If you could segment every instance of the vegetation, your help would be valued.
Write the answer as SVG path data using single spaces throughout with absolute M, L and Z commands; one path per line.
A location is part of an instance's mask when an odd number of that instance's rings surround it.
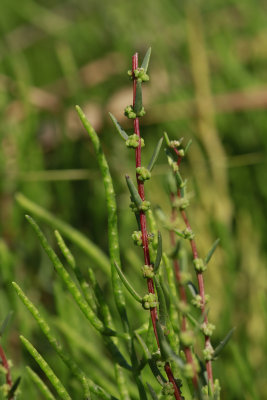
M 134 8 L 119 0 L 104 9 L 96 1 L 43 4 L 27 0 L 18 9 L 4 1 L 1 19 L 1 133 L 0 166 L 3 179 L 1 183 L 1 232 L 0 253 L 1 346 L 3 398 L 105 398 L 147 398 L 171 394 L 176 388 L 187 399 L 205 383 L 200 361 L 205 361 L 209 380 L 220 378 L 221 398 L 261 399 L 266 392 L 265 341 L 266 311 L 265 278 L 265 211 L 266 203 L 264 150 L 266 146 L 264 102 L 265 56 L 264 51 L 264 4 L 252 7 L 247 0 L 240 5 L 237 1 L 194 2 L 183 8 L 170 2 L 147 4 L 145 11 L 137 1 Z M 135 165 L 123 142 L 134 145 L 132 121 L 122 118 L 121 104 L 131 104 L 130 92 L 124 86 L 129 57 L 136 47 L 144 54 L 148 43 L 154 48 L 149 70 L 150 82 L 144 85 L 143 95 L 147 113 L 141 120 L 142 133 L 146 146 L 142 151 L 142 164 Z M 142 243 L 144 236 L 128 206 L 129 189 L 133 202 L 133 211 L 151 202 L 151 210 L 146 212 L 146 223 L 152 233 L 149 244 Z M 153 376 L 158 338 L 164 365 L 157 364 L 163 378 L 171 381 L 171 373 L 183 381 L 162 388 Z M 216 353 L 211 354 L 209 344 L 210 330 L 206 332 L 206 348 L 203 354 L 203 322 L 206 318 L 217 326 L 210 340 Z M 94 151 L 74 111 L 75 102 L 83 105 L 77 111 L 90 136 Z M 213 365 L 212 376 L 208 365 L 234 332 L 234 336 Z M 200 277 L 208 261 L 210 266 L 204 274 L 205 292 L 211 295 L 206 306 Z M 188 304 L 193 301 L 190 311 L 174 300 L 175 290 Z M 143 299 L 145 284 L 142 274 L 147 277 L 149 293 L 158 295 Z M 142 113 L 140 89 L 136 109 L 128 109 L 127 113 Z M 172 259 L 176 255 L 183 273 L 181 277 Z M 33 227 L 50 259 L 39 248 Z M 145 253 L 132 246 L 131 235 L 136 244 L 144 245 Z M 107 158 L 116 194 L 115 198 L 104 154 Z M 188 179 L 185 198 L 180 186 Z M 145 198 L 140 197 L 140 186 L 145 186 Z M 108 118 L 108 111 L 112 111 L 114 127 Z M 166 153 L 171 171 L 166 174 Z M 158 306 L 159 325 L 153 316 Z M 183 335 L 190 326 L 193 335 Z M 192 137 L 193 142 L 188 152 L 186 146 Z M 152 314 L 152 325 L 148 325 L 148 314 Z M 192 273 L 192 256 L 197 276 Z M 135 168 L 139 177 L 134 185 Z M 187 339 L 196 341 L 193 348 Z M 86 116 L 99 134 L 99 139 Z M 169 361 L 172 372 L 165 368 Z M 135 79 L 147 80 L 144 75 Z M 31 217 L 24 218 L 25 210 Z M 168 321 L 173 329 L 165 327 Z M 174 344 L 178 337 L 181 345 Z M 115 134 L 116 128 L 123 137 Z M 51 260 L 58 275 L 53 270 Z

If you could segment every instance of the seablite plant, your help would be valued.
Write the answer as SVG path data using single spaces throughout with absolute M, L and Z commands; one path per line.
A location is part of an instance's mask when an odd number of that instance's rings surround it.
M 101 337 L 106 350 L 106 357 L 113 362 L 114 372 L 108 380 L 104 374 L 96 382 L 75 356 L 67 351 L 57 338 L 58 334 L 36 305 L 31 301 L 17 283 L 13 283 L 15 291 L 34 319 L 54 350 L 69 369 L 72 375 L 79 384 L 80 390 L 79 395 L 57 375 L 42 355 L 26 337 L 21 336 L 21 342 L 45 374 L 48 380 L 41 380 L 33 370 L 27 367 L 28 375 L 46 399 L 60 398 L 66 400 L 73 398 L 114 400 L 185 399 L 217 400 L 221 397 L 219 381 L 213 377 L 212 364 L 230 338 L 232 331 L 215 347 L 212 341 L 214 326 L 209 320 L 208 296 L 205 292 L 204 277 L 209 262 L 218 244 L 217 240 L 206 257 L 200 258 L 195 237 L 187 212 L 190 199 L 187 193 L 187 183 L 181 172 L 182 161 L 188 152 L 191 142 L 183 146 L 182 139 L 170 140 L 166 132 L 159 141 L 147 166 L 142 165 L 142 154 L 145 144 L 140 131 L 140 120 L 145 114 L 142 98 L 142 86 L 149 81 L 148 69 L 151 52 L 149 48 L 140 67 L 137 52 L 132 58 L 132 67 L 128 74 L 133 84 L 133 100 L 123 113 L 132 121 L 133 129 L 130 135 L 120 125 L 114 115 L 110 114 L 111 119 L 127 148 L 132 151 L 136 170 L 135 179 L 126 174 L 126 183 L 130 197 L 130 208 L 136 218 L 136 229 L 132 234 L 133 244 L 142 248 L 143 262 L 139 269 L 140 284 L 137 289 L 128 277 L 121 263 L 115 194 L 109 167 L 98 137 L 80 107 L 76 107 L 78 115 L 92 142 L 103 179 L 108 217 L 108 231 L 109 257 L 81 233 L 60 220 L 21 194 L 17 195 L 17 201 L 31 216 L 26 217 L 52 264 L 59 278 L 87 321 Z M 169 165 L 168 182 L 171 211 L 169 218 L 156 204 L 151 204 L 146 195 L 146 181 L 153 178 L 153 169 L 165 139 L 166 160 Z M 52 248 L 33 216 L 54 228 L 56 240 L 65 262 L 64 264 Z M 108 275 L 117 310 L 112 308 L 95 274 L 96 268 Z M 65 241 L 71 242 L 88 256 L 90 268 L 86 273 L 76 261 Z M 158 229 L 157 223 L 168 232 L 170 243 L 166 246 L 173 249 L 168 252 L 164 250 L 162 235 Z M 137 315 L 142 315 L 140 326 L 135 329 L 136 321 L 131 321 L 128 302 Z M 185 226 L 182 230 L 177 227 L 178 223 Z M 191 255 L 188 263 L 188 254 L 191 247 Z M 90 336 L 84 340 L 90 342 Z

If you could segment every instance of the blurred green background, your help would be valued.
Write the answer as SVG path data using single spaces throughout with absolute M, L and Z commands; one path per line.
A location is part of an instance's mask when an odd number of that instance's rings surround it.
M 108 111 L 112 112 L 125 128 L 131 129 L 123 113 L 124 107 L 131 103 L 131 84 L 127 77 L 133 53 L 138 50 L 141 59 L 151 45 L 150 82 L 145 86 L 144 101 L 147 114 L 142 123 L 142 131 L 147 144 L 144 151 L 144 160 L 149 159 L 155 144 L 165 129 L 172 138 L 194 139 L 183 173 L 188 176 L 192 199 L 189 212 L 201 254 L 205 254 L 213 241 L 220 236 L 221 244 L 206 275 L 207 291 L 211 295 L 210 318 L 216 323 L 215 344 L 232 326 L 237 327 L 232 341 L 214 367 L 216 376 L 220 377 L 223 399 L 263 399 L 267 393 L 266 342 L 267 312 L 266 306 L 267 184 L 266 154 L 267 140 L 267 5 L 266 1 L 231 0 L 185 1 L 147 1 L 50 0 L 42 1 L 25 0 L 21 2 L 2 0 L 0 16 L 0 197 L 0 259 L 0 321 L 11 308 L 15 313 L 7 334 L 2 340 L 8 356 L 13 360 L 13 376 L 22 375 L 21 399 L 36 398 L 37 394 L 23 369 L 26 362 L 39 372 L 34 362 L 22 349 L 18 337 L 19 333 L 26 335 L 46 357 L 74 393 L 76 383 L 69 380 L 68 373 L 44 340 L 32 318 L 17 299 L 9 282 L 16 280 L 27 293 L 58 326 L 64 341 L 85 366 L 93 357 L 94 346 L 88 342 L 81 346 L 80 335 L 85 338 L 84 323 L 71 306 L 66 310 L 68 299 L 63 287 L 55 280 L 53 270 L 47 258 L 41 251 L 38 241 L 24 219 L 24 212 L 15 201 L 14 194 L 20 192 L 79 229 L 107 252 L 107 231 L 105 203 L 102 184 L 91 144 L 80 123 L 74 109 L 75 104 L 82 106 L 88 118 L 99 134 L 113 175 L 119 210 L 122 257 L 130 269 L 136 258 L 130 237 L 136 223 L 128 209 L 128 199 L 124 179 L 125 172 L 134 172 L 133 159 L 116 133 L 108 117 Z M 158 204 L 167 212 L 170 208 L 165 189 L 165 159 L 163 151 L 152 179 L 147 186 L 147 196 L 154 206 Z M 89 261 L 73 246 L 78 261 L 87 268 Z M 52 230 L 43 223 L 43 227 L 53 244 Z M 99 273 L 101 284 L 107 288 L 106 278 Z M 100 379 L 96 368 L 91 374 L 94 379 Z M 94 334 L 100 352 L 102 345 Z

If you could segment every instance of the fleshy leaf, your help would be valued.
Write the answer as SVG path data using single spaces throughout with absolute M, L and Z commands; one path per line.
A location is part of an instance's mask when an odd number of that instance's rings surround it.
M 159 155 L 163 140 L 161 137 L 157 144 L 155 148 L 150 161 L 148 165 L 147 169 L 151 172 L 156 162 Z
M 129 136 L 128 135 L 121 127 L 117 120 L 113 114 L 109 112 L 110 117 L 116 129 L 120 135 L 124 140 L 128 140 Z
M 15 399 L 14 398 L 14 396 L 19 385 L 21 380 L 21 377 L 18 377 L 13 384 L 11 388 L 8 393 L 7 398 L 9 400 Z
M 184 151 L 185 156 L 188 151 L 193 141 L 192 140 L 191 138 L 186 145 Z
M 143 61 L 141 65 L 141 68 L 143 68 L 146 74 L 147 71 L 150 59 L 151 51 L 151 47 L 149 47 L 144 57 Z
M 166 327 L 168 315 L 167 311 L 166 302 L 163 290 L 157 277 L 154 277 L 155 286 L 156 286 L 157 293 L 159 304 L 159 319 L 161 326 L 162 326 Z

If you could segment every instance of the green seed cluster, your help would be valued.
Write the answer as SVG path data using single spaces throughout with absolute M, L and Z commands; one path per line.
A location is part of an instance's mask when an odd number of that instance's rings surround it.
M 139 136 L 136 134 L 134 134 L 129 136 L 125 143 L 128 148 L 131 148 L 136 149 L 139 145 Z M 141 142 L 141 148 L 145 146 L 143 138 L 140 138 Z
M 172 383 L 170 382 L 165 382 L 162 389 L 162 395 L 164 400 L 169 400 L 173 399 L 174 392 L 174 388 Z
M 211 323 L 207 323 L 205 322 L 201 325 L 201 329 L 205 336 L 210 336 L 208 337 L 212 336 L 213 332 L 215 328 L 215 325 Z
M 203 259 L 199 258 L 197 258 L 193 260 L 193 262 L 195 269 L 198 273 L 203 273 L 207 268 L 207 267 L 204 262 Z
M 141 82 L 145 82 L 149 81 L 149 75 L 145 72 L 144 68 L 139 68 L 135 70 L 134 71 L 134 75 L 137 80 L 137 81 Z
M 212 360 L 214 352 L 214 350 L 212 346 L 210 345 L 203 350 L 203 354 L 205 361 L 209 361 Z
M 157 307 L 158 304 L 157 297 L 154 293 L 150 293 L 146 295 L 145 295 L 142 300 L 142 304 L 144 309 L 148 310 L 152 308 Z
M 135 118 L 144 116 L 146 113 L 144 107 L 142 106 L 141 110 L 137 113 L 135 113 L 135 112 L 132 105 L 130 105 L 126 107 L 124 111 L 124 115 L 130 119 L 135 119 Z
M 151 278 L 151 280 L 154 276 L 153 266 L 151 265 L 144 265 L 142 268 L 142 270 L 144 278 Z
M 136 171 L 138 175 L 138 179 L 141 181 L 149 180 L 151 177 L 151 173 L 147 168 L 143 167 L 138 167 L 137 166 Z
M 192 230 L 188 228 L 187 227 L 184 231 L 183 229 L 183 233 L 184 239 L 187 239 L 192 240 L 194 238 L 194 234 Z
M 140 246 L 142 246 L 142 232 L 140 231 L 134 231 L 132 234 L 132 238 L 135 245 Z

